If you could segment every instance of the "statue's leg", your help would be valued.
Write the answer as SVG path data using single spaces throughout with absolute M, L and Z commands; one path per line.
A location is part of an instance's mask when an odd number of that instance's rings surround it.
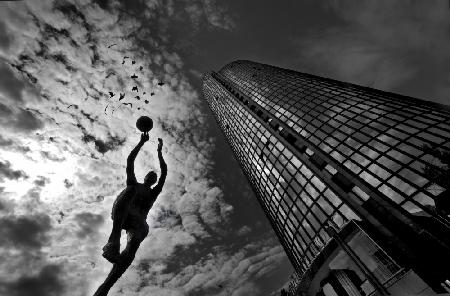
M 106 259 L 112 263 L 115 263 L 118 259 L 120 248 L 120 242 L 121 232 L 123 228 L 123 225 L 127 217 L 130 206 L 132 201 L 132 197 L 134 197 L 134 188 L 128 187 L 119 195 L 114 203 L 111 216 L 113 220 L 113 225 L 111 233 L 109 237 L 108 242 L 103 248 L 103 255 Z
M 133 187 L 129 186 L 119 195 L 114 203 L 111 216 L 113 220 L 113 226 L 111 234 L 107 242 L 120 242 L 121 231 L 125 220 L 128 214 L 129 209 L 135 193 Z
M 135 257 L 135 255 L 141 243 L 146 236 L 148 232 L 148 228 L 145 234 L 141 231 L 128 231 L 128 240 L 126 248 L 122 252 L 118 261 L 114 265 L 103 284 L 102 283 L 94 295 L 95 296 L 106 296 L 111 288 L 127 269 L 131 264 Z

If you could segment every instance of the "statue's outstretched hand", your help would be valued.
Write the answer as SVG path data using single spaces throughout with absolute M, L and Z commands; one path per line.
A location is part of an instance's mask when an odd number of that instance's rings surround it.
M 161 151 L 162 150 L 163 142 L 161 138 L 158 138 L 158 151 Z
M 143 133 L 141 135 L 141 140 L 139 140 L 143 143 L 147 142 L 149 140 L 149 136 L 148 132 Z

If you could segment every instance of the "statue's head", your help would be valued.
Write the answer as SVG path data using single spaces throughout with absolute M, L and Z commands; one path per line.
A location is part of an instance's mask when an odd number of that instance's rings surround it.
M 156 183 L 157 179 L 157 174 L 153 171 L 151 171 L 145 176 L 144 181 L 144 185 L 150 187 L 154 184 Z

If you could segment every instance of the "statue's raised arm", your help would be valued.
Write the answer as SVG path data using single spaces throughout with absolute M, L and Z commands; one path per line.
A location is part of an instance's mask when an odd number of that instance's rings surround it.
M 161 175 L 156 186 L 153 188 L 153 192 L 157 194 L 159 194 L 162 190 L 167 174 L 167 165 L 162 155 L 162 150 L 163 142 L 161 138 L 158 138 L 158 150 L 157 148 L 158 153 L 158 157 L 160 164 Z
M 141 138 L 139 142 L 136 146 L 130 153 L 127 159 L 127 166 L 126 168 L 127 178 L 126 182 L 127 186 L 131 185 L 135 185 L 137 182 L 135 175 L 134 169 L 134 165 L 135 159 L 140 150 L 144 144 L 146 142 L 150 139 L 148 133 L 141 133 Z

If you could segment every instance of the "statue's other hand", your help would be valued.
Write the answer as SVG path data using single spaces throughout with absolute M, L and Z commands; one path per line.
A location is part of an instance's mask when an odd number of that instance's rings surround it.
M 160 151 L 162 149 L 163 143 L 162 139 L 160 138 L 158 138 L 158 150 Z
M 149 135 L 146 131 L 146 133 L 142 133 L 141 136 L 141 142 L 143 142 L 143 143 L 148 141 L 149 139 Z

